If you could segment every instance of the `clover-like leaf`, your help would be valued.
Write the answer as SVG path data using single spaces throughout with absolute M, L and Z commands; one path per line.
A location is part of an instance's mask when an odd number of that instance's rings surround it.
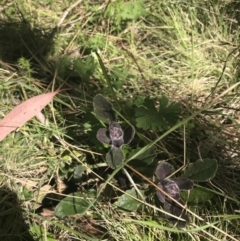
M 172 178 L 171 180 L 175 182 L 178 186 L 180 190 L 190 190 L 192 189 L 194 184 L 193 183 L 192 181 L 186 178 Z
M 110 145 L 111 143 L 111 141 L 109 137 L 108 138 L 109 134 L 109 132 L 106 128 L 102 128 L 100 129 L 99 129 L 96 136 L 99 141 L 105 144 Z
M 134 138 L 135 132 L 135 128 L 131 125 L 127 127 L 124 131 L 124 144 L 129 144 L 132 140 Z
M 166 162 L 159 162 L 159 163 L 156 168 L 155 173 L 155 174 L 159 180 L 162 180 L 171 174 L 174 170 L 173 166 L 170 164 Z
M 122 148 L 120 148 L 113 146 L 112 147 L 108 153 L 107 153 L 106 157 L 106 161 L 109 166 L 113 169 L 117 168 L 119 166 L 123 163 L 124 159 L 124 155 L 121 149 Z
M 108 122 L 116 121 L 116 114 L 111 103 L 103 96 L 101 94 L 97 94 L 93 100 L 94 112 L 97 117 L 98 118 L 105 123 L 110 123 Z
M 116 147 L 121 147 L 124 143 L 124 138 L 123 140 L 124 134 L 124 133 L 120 125 L 116 122 L 111 122 L 109 126 L 109 135 L 112 142 L 112 145 Z

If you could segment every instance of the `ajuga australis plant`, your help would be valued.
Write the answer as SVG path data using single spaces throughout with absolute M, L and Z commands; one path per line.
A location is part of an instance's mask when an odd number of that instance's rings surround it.
M 157 167 L 155 171 L 155 174 L 158 180 L 157 184 L 159 188 L 163 190 L 164 192 L 168 194 L 174 199 L 183 205 L 183 201 L 181 200 L 180 193 L 181 190 L 189 190 L 193 188 L 193 182 L 190 180 L 186 178 L 166 178 L 171 174 L 172 174 L 174 170 L 173 166 L 166 162 L 160 162 Z M 186 211 L 175 202 L 169 198 L 163 193 L 159 190 L 157 190 L 157 195 L 159 200 L 163 203 L 164 203 L 164 207 L 163 205 L 165 211 L 178 217 L 180 217 L 187 221 L 183 221 L 175 219 L 170 216 L 166 216 L 170 219 L 175 222 L 177 227 L 181 228 L 185 226 L 188 219 L 188 217 Z
M 108 124 L 108 128 L 103 128 L 99 129 L 96 136 L 99 141 L 112 147 L 106 155 L 106 161 L 109 166 L 114 169 L 121 165 L 124 160 L 124 155 L 122 151 L 122 146 L 125 144 L 129 144 L 132 140 L 135 134 L 135 130 L 133 126 L 128 126 L 124 131 L 122 128 L 117 122 L 116 117 L 116 113 L 113 108 L 112 104 L 104 97 L 99 94 L 93 99 L 94 112 L 97 117 L 103 122 Z

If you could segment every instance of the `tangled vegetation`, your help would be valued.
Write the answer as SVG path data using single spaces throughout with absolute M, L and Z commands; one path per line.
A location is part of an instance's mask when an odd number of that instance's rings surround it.
M 122 0 L 106 1 L 66 0 L 62 1 L 38 0 L 3 0 L 0 10 L 0 134 L 7 128 L 14 128 L 13 132 L 1 139 L 0 158 L 0 240 L 12 241 L 31 240 L 57 240 L 61 241 L 84 240 L 131 240 L 135 241 L 150 240 L 240 240 L 239 220 L 240 194 L 239 184 L 240 180 L 240 48 L 239 44 L 240 30 L 240 5 L 238 0 L 200 1 L 184 1 Z M 1 122 L 12 110 L 32 97 L 51 92 L 57 95 L 38 115 L 25 123 L 15 117 L 16 126 L 12 122 L 8 125 Z

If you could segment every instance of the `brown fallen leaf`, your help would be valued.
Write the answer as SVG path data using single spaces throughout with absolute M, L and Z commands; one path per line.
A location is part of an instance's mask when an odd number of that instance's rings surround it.
M 53 217 L 54 215 L 54 210 L 46 209 L 48 208 L 43 208 L 41 213 L 40 214 L 41 216 L 46 217 Z
M 56 182 L 57 186 L 56 184 L 57 187 L 56 188 L 58 193 L 63 193 L 66 189 L 67 187 L 65 183 L 59 178 L 57 178 Z
M 60 92 L 59 89 L 58 91 L 52 92 L 46 94 L 42 94 L 31 98 L 23 102 L 19 105 L 17 106 L 0 121 L 0 141 L 1 141 L 10 133 L 27 122 L 29 120 L 38 114 L 48 103 L 52 101 L 53 97 L 58 93 Z

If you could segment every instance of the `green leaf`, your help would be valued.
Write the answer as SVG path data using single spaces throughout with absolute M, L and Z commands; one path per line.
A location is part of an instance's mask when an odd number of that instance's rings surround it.
M 122 149 L 114 146 L 112 146 L 112 148 L 110 150 L 106 155 L 106 161 L 109 166 L 113 169 L 117 168 L 119 166 L 123 163 L 124 159 L 124 155 Z
M 181 193 L 181 197 L 189 203 L 195 203 L 193 204 L 203 203 L 211 199 L 213 195 L 213 193 L 207 190 L 203 187 L 200 186 L 196 187 L 190 191 L 190 195 L 188 191 L 182 191 Z
M 54 215 L 60 218 L 62 218 L 65 216 L 73 215 L 77 214 L 81 214 L 85 212 L 88 208 L 91 202 L 86 199 L 86 196 L 84 196 L 79 193 L 71 193 L 71 194 L 62 200 L 60 202 L 56 207 L 55 210 Z
M 75 72 L 75 76 L 80 76 L 85 80 L 89 80 L 89 78 L 93 73 L 96 67 L 96 63 L 94 62 L 94 58 L 91 56 L 90 56 L 86 59 L 85 63 L 81 58 L 74 60 L 73 65 L 72 76 Z
M 32 199 L 34 195 L 33 196 L 33 192 L 29 190 L 29 189 L 24 186 L 23 185 L 23 190 L 22 191 L 25 199 L 28 200 Z
M 119 13 L 119 17 L 124 20 L 130 19 L 131 20 L 137 20 L 137 19 L 145 14 L 145 9 L 141 3 L 137 1 L 132 1 L 134 2 L 123 2 L 122 6 L 121 7 L 121 11 Z
M 123 20 L 136 20 L 142 16 L 146 13 L 146 11 L 143 5 L 140 1 L 127 2 L 121 1 L 115 1 L 109 3 L 104 15 L 110 17 L 118 24 Z
M 86 174 L 87 168 L 85 166 L 81 165 L 77 165 L 74 170 L 73 177 L 73 178 L 75 182 L 79 182 L 81 181 L 84 174 Z
M 159 100 L 159 106 L 160 104 L 159 110 L 156 108 L 154 100 L 147 98 L 144 100 L 143 107 L 140 107 L 136 109 L 135 114 L 136 118 L 137 126 L 145 130 L 149 129 L 150 128 L 153 130 L 159 130 L 161 131 L 168 128 L 169 126 L 173 126 L 178 121 L 181 110 L 181 106 L 180 104 L 175 102 L 169 103 L 169 101 L 167 97 L 163 96 Z
M 151 147 L 145 152 L 139 155 L 136 159 L 131 161 L 131 164 L 135 163 L 144 164 L 144 166 L 148 165 L 152 163 L 156 155 L 155 152 L 156 148 L 153 146 Z M 138 148 L 133 150 L 129 153 L 128 158 L 130 158 L 140 151 L 141 149 L 142 148 Z
M 207 158 L 202 160 L 198 160 L 195 162 L 190 164 L 188 168 L 187 168 L 182 176 L 182 177 L 186 177 L 194 181 L 203 182 L 204 182 L 214 177 L 218 168 L 218 165 L 216 160 L 214 159 L 209 159 Z
M 137 211 L 138 208 L 141 204 L 142 203 L 138 201 L 127 195 L 128 194 L 136 198 L 139 198 L 139 193 L 138 195 L 136 191 L 134 188 L 126 191 L 127 194 L 123 194 L 118 200 L 118 201 L 113 204 L 117 206 L 117 207 L 125 211 L 129 212 L 133 212 Z M 140 191 L 142 194 L 144 197 L 144 192 L 142 191 Z
M 67 56 L 63 57 L 62 61 L 60 62 L 56 68 L 58 69 L 58 75 L 62 77 L 63 78 L 64 78 L 69 74 L 72 64 L 72 60 L 69 56 L 65 57 Z

